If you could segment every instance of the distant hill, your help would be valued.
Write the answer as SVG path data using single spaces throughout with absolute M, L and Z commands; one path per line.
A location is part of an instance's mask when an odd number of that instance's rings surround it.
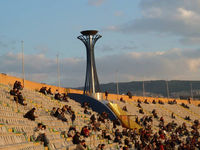
M 152 81 L 144 81 L 145 96 L 160 96 L 167 97 L 167 85 L 168 83 L 169 91 L 169 95 L 170 97 L 174 97 L 187 98 L 191 96 L 191 88 L 192 90 L 192 94 L 194 98 L 199 98 L 200 92 L 200 81 L 189 81 L 175 80 L 167 81 L 167 82 L 164 80 L 154 80 Z M 129 91 L 133 94 L 131 95 L 143 96 L 143 81 L 133 81 L 131 82 L 122 82 L 118 83 L 119 91 L 120 94 L 125 94 Z M 109 83 L 107 84 L 102 84 L 100 85 L 102 92 L 107 91 L 110 93 L 117 93 L 117 84 L 115 83 Z

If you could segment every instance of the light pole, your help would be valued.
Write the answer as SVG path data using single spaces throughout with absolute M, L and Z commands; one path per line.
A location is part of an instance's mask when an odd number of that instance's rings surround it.
M 168 80 L 166 80 L 166 85 L 167 97 L 169 100 L 169 91 Z
M 57 75 L 58 85 L 58 89 L 60 93 L 60 72 L 59 59 L 59 54 L 55 55 L 57 56 L 56 63 L 57 61 Z
M 25 78 L 24 65 L 24 41 L 22 39 L 21 43 L 22 53 L 22 76 L 23 88 L 25 85 Z
M 118 100 L 119 91 L 118 78 L 118 71 L 116 71 L 116 86 L 117 94 L 117 98 Z
M 191 95 L 192 101 L 193 99 L 193 90 L 192 83 L 190 83 Z

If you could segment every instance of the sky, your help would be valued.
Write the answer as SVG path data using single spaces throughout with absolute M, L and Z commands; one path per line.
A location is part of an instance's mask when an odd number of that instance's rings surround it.
M 19 77 L 22 77 L 21 41 L 24 40 L 24 49 L 25 75 L 26 79 L 39 82 L 57 85 L 57 72 L 56 55 L 58 54 L 59 58 L 61 81 L 61 86 L 66 87 L 79 87 L 84 85 L 86 66 L 86 50 L 84 44 L 77 38 L 82 30 L 94 29 L 98 31 L 102 38 L 98 40 L 95 46 L 95 55 L 98 75 L 100 83 L 123 82 L 142 80 L 200 80 L 200 0 L 102 0 L 61 0 L 57 1 L 53 0 L 16 0 L 0 0 L 0 72 Z

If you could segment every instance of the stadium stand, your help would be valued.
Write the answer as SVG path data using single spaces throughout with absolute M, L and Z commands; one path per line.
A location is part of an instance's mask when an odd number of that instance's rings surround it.
M 90 104 L 86 105 L 68 97 L 66 101 L 55 100 L 52 94 L 44 94 L 39 92 L 39 88 L 35 89 L 27 88 L 20 88 L 24 101 L 28 105 L 22 105 L 16 101 L 15 96 L 10 94 L 10 92 L 13 88 L 14 80 L 11 84 L 0 84 L 0 150 L 41 150 L 45 149 L 54 150 L 77 150 L 81 149 L 94 150 L 107 150 L 148 149 L 181 149 L 200 149 L 199 135 L 199 130 L 200 126 L 199 122 L 200 116 L 200 112 L 197 101 L 190 104 L 186 101 L 177 100 L 175 104 L 168 103 L 169 100 L 163 98 L 161 99 L 155 99 L 155 103 L 152 98 L 132 97 L 131 98 L 124 96 L 122 101 L 116 100 L 114 95 L 110 94 L 107 97 L 108 101 L 106 102 L 113 104 L 115 113 L 122 122 L 124 117 L 120 118 L 120 114 L 126 115 L 126 127 L 133 121 L 138 125 L 129 130 L 121 126 L 119 121 L 110 121 L 104 112 L 99 113 L 95 112 L 95 108 L 91 110 Z M 34 116 L 37 116 L 34 121 L 23 117 L 30 109 L 35 108 Z M 75 114 L 75 121 L 72 121 L 72 114 Z M 41 129 L 37 127 L 40 123 L 42 124 Z M 53 94 L 57 88 L 52 88 Z M 91 113 L 85 113 L 86 110 Z M 40 88 L 44 86 L 45 85 L 41 85 Z

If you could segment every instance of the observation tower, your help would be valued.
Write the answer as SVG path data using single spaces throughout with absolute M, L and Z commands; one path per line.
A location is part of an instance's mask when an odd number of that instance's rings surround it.
M 79 33 L 83 34 L 77 37 L 77 38 L 83 42 L 85 44 L 87 56 L 86 72 L 85 83 L 84 90 L 84 94 L 89 94 L 89 96 L 97 97 L 97 93 L 101 92 L 100 91 L 100 88 L 97 74 L 95 62 L 94 47 L 97 40 L 102 37 L 101 35 L 97 34 L 99 32 L 96 30 L 86 30 Z

